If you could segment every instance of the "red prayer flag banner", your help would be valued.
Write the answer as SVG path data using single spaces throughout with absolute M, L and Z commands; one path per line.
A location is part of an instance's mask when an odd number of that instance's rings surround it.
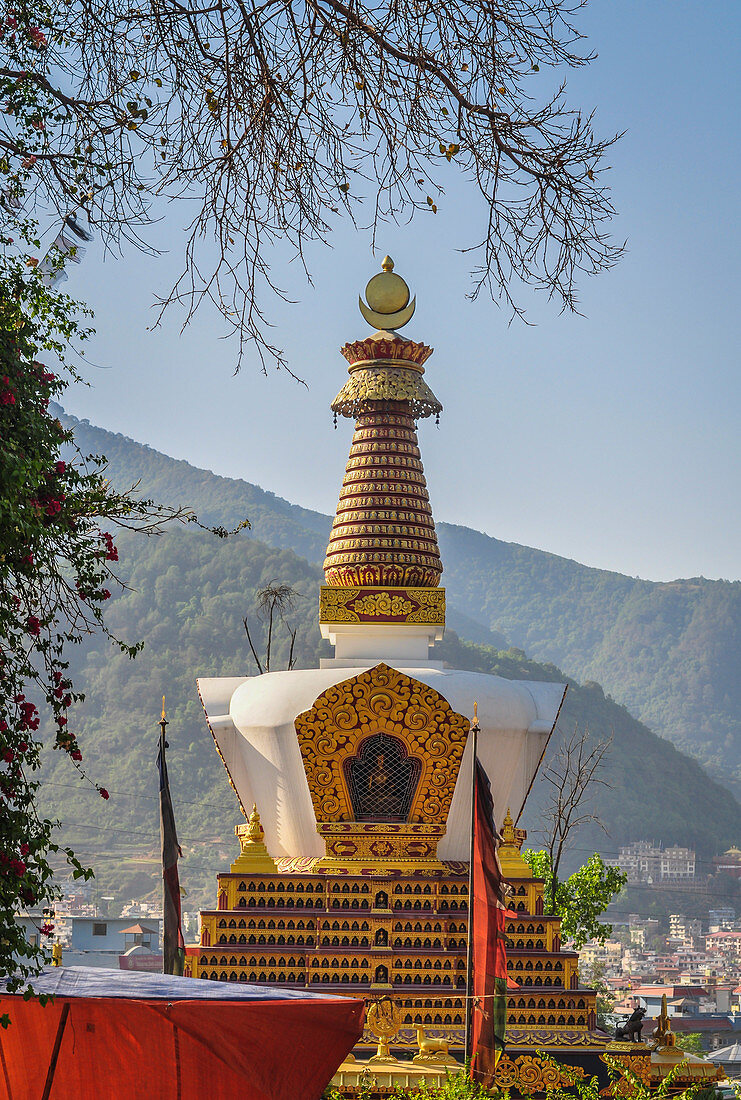
M 472 878 L 473 890 L 470 915 L 473 958 L 472 988 L 468 992 L 473 998 L 471 1014 L 471 1077 L 486 1087 L 493 1086 L 498 1056 L 504 1048 L 506 1019 L 507 970 L 505 930 L 506 911 L 502 902 L 502 874 L 497 852 L 497 836 L 493 819 L 493 805 L 488 777 L 477 758 L 476 763 Z

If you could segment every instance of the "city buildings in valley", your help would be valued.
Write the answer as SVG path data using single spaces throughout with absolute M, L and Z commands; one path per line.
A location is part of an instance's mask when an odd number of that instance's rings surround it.
M 626 873 L 629 884 L 647 883 L 694 883 L 696 876 L 696 853 L 691 849 L 674 845 L 666 848 L 648 841 L 639 841 L 619 847 L 618 856 L 605 858 L 605 864 L 618 867 Z

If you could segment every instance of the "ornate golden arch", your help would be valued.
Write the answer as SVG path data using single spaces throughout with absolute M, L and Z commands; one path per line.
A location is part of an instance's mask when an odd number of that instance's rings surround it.
M 453 711 L 446 699 L 433 688 L 382 663 L 369 670 L 332 686 L 318 697 L 311 708 L 296 718 L 295 725 L 304 766 L 318 823 L 354 821 L 354 814 L 343 767 L 344 760 L 357 754 L 360 746 L 367 737 L 382 732 L 399 739 L 409 755 L 421 763 L 420 778 L 411 804 L 408 822 L 440 826 L 444 829 L 470 725 L 469 719 Z

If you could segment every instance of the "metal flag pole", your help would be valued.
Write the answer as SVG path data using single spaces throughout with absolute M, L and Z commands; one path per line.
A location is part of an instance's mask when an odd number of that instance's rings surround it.
M 477 741 L 480 730 L 477 713 L 477 705 L 475 701 L 473 719 L 470 726 L 472 753 L 471 774 L 471 804 L 470 827 L 468 906 L 467 966 L 465 1017 L 464 1064 L 468 1064 L 471 1057 L 471 1026 L 473 1002 L 472 997 L 473 961 L 473 915 L 474 897 L 473 878 L 477 769 Z
M 163 776 L 166 776 L 166 730 L 168 723 L 166 718 L 165 697 L 163 693 L 161 717 L 159 723 L 160 731 L 158 755 L 158 766 L 160 774 L 160 791 L 159 795 L 160 813 L 161 867 L 163 898 L 163 920 L 162 931 L 163 953 L 163 973 L 168 973 L 168 965 L 166 945 L 169 940 L 168 934 L 169 930 L 167 888 L 165 877 L 165 844 L 162 799 Z

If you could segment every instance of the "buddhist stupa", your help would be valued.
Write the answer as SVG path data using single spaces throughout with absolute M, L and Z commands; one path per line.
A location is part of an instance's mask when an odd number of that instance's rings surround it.
M 334 647 L 334 657 L 322 660 L 321 668 L 275 672 L 255 676 L 198 679 L 198 687 L 209 725 L 246 817 L 257 804 L 268 852 L 274 859 L 321 859 L 327 852 L 311 767 L 314 753 L 301 733 L 301 723 L 318 701 L 336 695 L 336 687 L 376 668 L 395 710 L 387 722 L 382 708 L 368 717 L 365 729 L 392 735 L 397 723 L 435 723 L 439 708 L 448 708 L 462 728 L 445 780 L 445 807 L 429 821 L 439 830 L 438 858 L 461 861 L 468 858 L 470 751 L 466 743 L 467 724 L 477 701 L 480 726 L 479 755 L 490 775 L 496 812 L 502 821 L 509 807 L 517 819 L 551 733 L 566 689 L 563 684 L 512 681 L 443 667 L 429 652 L 445 630 L 445 590 L 439 584 L 443 572 L 417 436 L 417 422 L 441 413 L 442 405 L 427 383 L 424 371 L 433 349 L 399 333 L 412 319 L 416 302 L 388 256 L 360 299 L 361 314 L 377 331 L 342 347 L 350 375 L 331 405 L 334 413 L 355 420 L 355 429 L 324 563 L 326 585 L 321 589 L 320 622 L 322 634 Z
M 596 992 L 580 986 L 577 953 L 562 948 L 559 917 L 544 913 L 543 882 L 534 878 L 520 851 L 526 833 L 516 826 L 566 693 L 564 684 L 515 681 L 443 667 L 433 651 L 445 630 L 445 590 L 439 585 L 443 571 L 417 437 L 417 422 L 441 414 L 442 406 L 424 377 L 433 349 L 399 333 L 413 318 L 416 302 L 388 256 L 360 299 L 360 314 L 376 331 L 341 348 L 350 375 L 331 405 L 335 413 L 356 423 L 324 564 L 318 623 L 335 652 L 321 667 L 197 681 L 207 721 L 247 821 L 236 829 L 241 850 L 228 872 L 218 874 L 217 906 L 201 913 L 200 942 L 187 948 L 186 972 L 201 978 L 336 992 L 365 999 L 369 1029 L 352 1058 L 340 1067 L 334 1083 L 353 1090 L 371 1074 L 379 1087 L 435 1085 L 463 1054 L 467 986 L 468 870 L 472 758 L 471 719 L 478 703 L 478 755 L 491 781 L 495 816 L 501 828 L 500 864 L 512 891 L 506 928 L 509 987 L 505 1051 L 497 1065 L 497 1084 L 518 1094 L 537 1095 L 594 1072 L 607 1084 L 606 1054 L 626 1062 L 647 1082 L 659 1081 L 663 1069 L 643 1045 L 611 1043 L 596 1026 Z M 568 1073 L 541 1056 L 543 1051 L 572 1068 Z M 450 386 L 450 367 L 440 372 L 440 386 Z
M 425 1074 L 445 1074 L 445 1065 L 427 1066 L 419 1034 L 443 1041 L 460 1062 L 464 1044 L 472 744 L 468 733 L 478 704 L 478 755 L 491 781 L 496 820 L 502 828 L 501 867 L 513 890 L 509 923 L 507 1053 L 500 1061 L 503 1088 L 525 1083 L 528 1093 L 566 1082 L 537 1055 L 543 1049 L 591 1072 L 607 1038 L 596 1029 L 595 991 L 580 989 L 577 954 L 561 948 L 559 917 L 543 913 L 543 883 L 534 878 L 519 851 L 526 834 L 516 826 L 566 693 L 564 684 L 515 681 L 443 667 L 433 648 L 446 629 L 443 571 L 417 436 L 417 424 L 443 411 L 424 374 L 433 349 L 400 333 L 413 317 L 416 301 L 388 256 L 360 299 L 361 315 L 376 331 L 341 348 L 350 373 L 331 406 L 335 414 L 355 420 L 355 428 L 325 559 L 318 625 L 335 652 L 321 667 L 197 681 L 207 721 L 247 821 L 236 829 L 241 850 L 228 872 L 219 873 L 216 908 L 201 913 L 200 943 L 187 948 L 186 971 L 201 978 L 340 992 L 369 1001 L 369 1030 L 355 1054 L 372 1062 L 348 1062 L 335 1081 L 351 1086 L 365 1066 L 389 1065 L 388 1083 L 421 1084 Z M 440 385 L 450 385 L 451 369 L 440 371 Z M 370 1032 L 380 1014 L 387 1030 Z

